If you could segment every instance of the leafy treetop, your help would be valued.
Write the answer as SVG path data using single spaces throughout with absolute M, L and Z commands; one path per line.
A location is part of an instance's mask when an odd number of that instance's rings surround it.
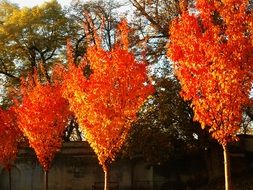
M 63 132 L 68 121 L 68 118 L 70 114 L 68 107 L 68 102 L 62 96 L 61 84 L 56 81 L 53 83 L 46 82 L 42 83 L 39 79 L 36 70 L 33 76 L 29 76 L 27 80 L 22 79 L 21 91 L 22 95 L 22 102 L 16 111 L 18 115 L 18 125 L 21 130 L 28 139 L 30 146 L 34 149 L 39 161 L 43 167 L 46 172 L 49 168 L 55 153 L 60 149 L 62 141 Z
M 66 43 L 66 37 L 68 34 L 67 19 L 60 5 L 56 0 L 52 0 L 41 5 L 30 8 L 26 7 L 20 8 L 13 4 L 7 1 L 0 1 L 0 23 L 1 21 L 0 30 L 0 73 L 9 78 L 6 79 L 19 79 L 20 76 L 28 73 L 42 63 L 45 68 L 46 72 L 50 70 L 50 66 L 57 59 L 58 59 L 63 47 Z
M 21 137 L 21 131 L 18 129 L 16 121 L 16 115 L 13 109 L 13 107 L 8 108 L 10 109 L 5 110 L 1 108 L 0 109 L 0 137 L 1 141 L 0 146 L 0 164 L 8 170 L 10 170 L 11 167 L 16 157 L 18 150 L 17 146 L 19 141 Z
M 79 123 L 84 132 L 86 138 L 97 155 L 100 163 L 103 167 L 104 171 L 106 171 L 109 163 L 115 159 L 116 154 L 122 146 L 126 138 L 132 123 L 136 118 L 136 114 L 145 100 L 154 90 L 152 86 L 148 82 L 146 74 L 146 64 L 135 61 L 134 55 L 127 50 L 127 35 L 128 27 L 126 21 L 122 21 L 118 28 L 121 35 L 121 40 L 110 51 L 106 51 L 97 44 L 89 47 L 87 50 L 87 54 L 80 66 L 77 68 L 73 62 L 73 57 L 71 53 L 71 46 L 69 45 L 69 69 L 65 77 L 65 91 L 64 96 L 69 99 L 71 110 L 75 113 Z
M 194 119 L 200 122 L 203 127 L 207 126 L 212 134 L 213 137 L 218 140 L 220 144 L 225 145 L 229 142 L 236 139 L 236 133 L 239 129 L 242 118 L 242 107 L 248 104 L 250 91 L 252 84 L 253 54 L 253 40 L 252 36 L 253 32 L 252 28 L 253 24 L 252 15 L 252 11 L 246 0 L 208 0 L 198 0 L 194 11 L 189 11 L 183 8 L 184 11 L 181 16 L 173 22 L 170 32 L 171 37 L 169 46 L 168 55 L 174 62 L 176 74 L 181 83 L 182 87 L 181 95 L 187 100 L 191 100 L 195 115 Z

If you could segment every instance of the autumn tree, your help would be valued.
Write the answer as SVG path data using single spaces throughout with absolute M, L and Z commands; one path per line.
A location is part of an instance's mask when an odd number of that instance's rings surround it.
M 34 149 L 38 159 L 44 170 L 44 189 L 47 190 L 48 182 L 48 170 L 56 152 L 60 150 L 62 141 L 63 132 L 68 121 L 70 113 L 68 109 L 68 104 L 67 100 L 62 97 L 61 84 L 57 81 L 52 81 L 50 82 L 46 80 L 44 82 L 40 80 L 35 70 L 34 75 L 22 80 L 21 91 L 22 101 L 16 111 L 17 112 L 18 126 L 23 133 L 27 138 L 31 147 Z
M 148 82 L 145 63 L 136 62 L 132 53 L 128 51 L 128 42 L 127 37 L 129 29 L 125 20 L 119 26 L 119 31 L 121 34 L 121 40 L 109 51 L 104 50 L 99 44 L 99 37 L 96 38 L 96 44 L 89 47 L 81 65 L 78 67 L 73 64 L 72 50 L 69 47 L 69 58 L 68 71 L 65 77 L 65 91 L 64 96 L 69 100 L 71 109 L 76 115 L 79 124 L 83 130 L 86 138 L 97 155 L 99 162 L 102 166 L 105 174 L 105 190 L 108 190 L 108 172 L 110 163 L 114 160 L 116 155 L 119 151 L 125 141 L 132 123 L 137 117 L 136 113 L 145 100 L 153 91 L 153 87 Z M 88 73 L 86 71 L 88 67 L 92 71 Z
M 168 55 L 174 62 L 174 66 L 176 74 L 182 86 L 181 94 L 185 100 L 190 100 L 194 111 L 194 119 L 200 122 L 203 128 L 208 128 L 213 137 L 222 145 L 224 152 L 225 182 L 226 190 L 231 189 L 231 181 L 229 164 L 228 143 L 237 140 L 236 134 L 240 126 L 242 119 L 242 108 L 249 103 L 249 95 L 252 84 L 253 55 L 252 54 L 253 47 L 252 40 L 252 9 L 246 0 L 232 0 L 220 1 L 212 0 L 208 1 L 202 0 L 198 0 L 194 10 L 188 10 L 186 6 L 182 8 L 183 14 L 173 22 L 170 32 L 170 41 Z
M 73 49 L 73 55 L 74 63 L 78 65 L 81 62 L 82 58 L 86 52 L 88 45 L 89 41 L 95 42 L 95 33 L 100 33 L 104 48 L 108 50 L 112 48 L 115 41 L 116 27 L 120 19 L 118 10 L 125 4 L 116 0 L 102 0 L 84 1 L 78 0 L 76 1 L 72 1 L 70 5 L 65 9 L 65 13 L 68 20 L 68 35 L 71 36 L 71 41 Z M 65 141 L 74 140 L 81 140 L 82 136 L 81 131 L 77 122 L 76 122 L 74 117 L 73 119 L 66 129 L 66 134 L 64 138 Z M 83 28 L 85 23 L 87 28 L 86 32 Z
M 16 117 L 16 115 L 13 109 L 13 107 L 10 107 L 10 108 L 6 110 L 2 108 L 0 108 L 0 137 L 1 141 L 0 146 L 0 165 L 4 167 L 9 173 L 9 189 L 11 190 L 11 168 L 16 158 L 18 150 L 18 143 L 21 137 L 21 133 L 17 126 Z

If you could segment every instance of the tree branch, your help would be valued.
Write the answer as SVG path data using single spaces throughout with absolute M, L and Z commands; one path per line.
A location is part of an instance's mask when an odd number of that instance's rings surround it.
M 139 4 L 137 0 L 130 0 L 130 1 L 135 8 L 139 11 L 140 11 L 142 15 L 146 17 L 146 19 L 150 21 L 151 25 L 157 30 L 163 34 L 164 36 L 168 37 L 168 33 L 167 29 L 163 28 L 159 23 L 155 21 L 155 19 L 148 14 L 145 9 L 145 7 L 144 7 L 140 4 Z

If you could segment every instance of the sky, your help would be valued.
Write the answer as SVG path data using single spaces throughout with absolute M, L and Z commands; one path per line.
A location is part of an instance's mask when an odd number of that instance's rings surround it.
M 43 3 L 47 1 L 45 0 L 9 0 L 12 2 L 17 4 L 21 7 L 27 6 L 25 7 L 31 7 L 42 4 Z M 67 5 L 69 5 L 72 0 L 57 0 L 62 6 Z
M 43 3 L 51 0 L 8 0 L 13 3 L 18 4 L 18 6 L 22 8 L 23 7 L 30 7 L 30 8 L 34 6 L 43 4 Z M 132 11 L 131 13 L 132 9 L 128 7 L 130 6 L 129 5 L 125 5 L 127 6 L 124 6 L 118 9 L 118 12 L 122 13 L 127 11 L 125 10 L 127 10 L 129 14 L 127 15 L 131 15 Z M 69 4 L 74 0 L 56 0 L 63 6 L 61 7 L 67 6 L 71 5 Z M 123 3 L 123 2 L 125 3 L 129 1 L 124 0 L 120 0 L 117 2 Z M 132 20 L 130 18 L 130 17 L 128 19 Z M 87 0 L 83 0 L 85 1 Z

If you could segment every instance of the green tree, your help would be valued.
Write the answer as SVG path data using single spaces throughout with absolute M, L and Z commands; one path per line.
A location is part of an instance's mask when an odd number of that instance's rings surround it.
M 67 29 L 67 19 L 60 5 L 56 0 L 52 0 L 41 5 L 30 8 L 19 8 L 18 6 L 7 1 L 1 1 L 0 4 L 0 67 L 0 73 L 3 77 L 3 87 L 13 86 L 15 82 L 18 84 L 20 75 L 26 74 L 27 72 L 37 68 L 39 63 L 43 64 L 44 69 L 45 68 L 47 77 L 49 78 L 49 71 L 51 66 L 59 57 L 63 48 L 66 43 Z

